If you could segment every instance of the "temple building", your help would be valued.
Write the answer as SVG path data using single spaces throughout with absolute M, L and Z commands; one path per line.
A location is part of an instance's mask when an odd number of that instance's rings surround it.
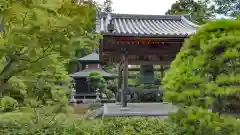
M 72 74 L 70 76 L 75 79 L 76 85 L 76 91 L 75 98 L 78 99 L 95 99 L 96 97 L 96 91 L 90 87 L 87 81 L 87 79 L 90 73 L 93 72 L 99 72 L 105 79 L 109 79 L 113 77 L 113 75 L 104 71 L 101 66 L 100 59 L 99 61 L 99 56 L 98 52 L 93 52 L 93 53 L 79 59 L 80 65 L 81 63 L 82 68 L 81 68 L 82 70 Z
M 189 15 L 145 15 L 123 14 L 113 13 L 99 12 L 96 24 L 96 32 L 102 33 L 103 37 L 100 41 L 100 45 L 99 49 L 100 59 L 101 63 L 114 63 L 118 65 L 118 95 L 116 99 L 117 104 L 105 104 L 103 115 L 106 116 L 161 116 L 168 115 L 168 113 L 176 111 L 176 107 L 170 104 L 160 103 L 133 103 L 129 102 L 128 93 L 132 93 L 141 91 L 148 92 L 154 92 L 157 96 L 161 94 L 162 89 L 150 89 L 129 87 L 128 80 L 129 76 L 128 71 L 130 71 L 127 65 L 141 65 L 139 70 L 142 81 L 142 83 L 150 85 L 154 83 L 154 65 L 158 65 L 162 67 L 162 72 L 164 72 L 164 67 L 169 66 L 183 46 L 184 41 L 197 31 L 200 26 L 193 23 Z M 164 107 L 164 110 L 159 109 Z

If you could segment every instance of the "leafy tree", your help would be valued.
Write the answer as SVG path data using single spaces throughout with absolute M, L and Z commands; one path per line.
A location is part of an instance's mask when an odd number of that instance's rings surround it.
M 222 14 L 228 16 L 236 17 L 240 15 L 240 1 L 238 0 L 213 0 L 213 3 L 217 5 L 215 7 L 214 5 L 215 12 L 219 14 Z
M 0 11 L 1 21 L 4 28 L 0 34 L 0 85 L 0 93 L 7 96 L 11 96 L 21 104 L 26 104 L 29 99 L 30 104 L 38 106 L 41 105 L 55 105 L 60 102 L 59 106 L 66 105 L 67 101 L 66 94 L 68 90 L 69 79 L 65 67 L 68 62 L 76 56 L 76 52 L 83 49 L 96 48 L 99 35 L 91 32 L 94 25 L 93 21 L 91 17 L 95 15 L 95 10 L 96 6 L 94 4 L 84 5 L 77 5 L 72 3 L 71 0 L 65 0 L 37 1 L 33 0 L 23 1 L 10 1 L 0 0 Z
M 221 20 L 213 22 L 207 24 L 202 28 L 198 32 L 185 42 L 183 47 L 180 52 L 172 63 L 170 70 L 166 74 L 164 78 L 163 83 L 165 90 L 165 100 L 171 101 L 171 102 L 183 104 L 185 106 L 201 106 L 207 108 L 213 105 L 214 111 L 220 112 L 235 109 L 236 105 L 233 104 L 239 102 L 239 98 L 240 66 L 240 58 L 239 54 L 240 44 L 240 31 L 239 20 Z
M 103 6 L 103 11 L 106 12 L 112 12 L 113 11 L 112 4 L 113 3 L 112 0 L 105 0 Z
M 75 50 L 85 45 L 89 47 L 92 42 L 94 38 L 94 42 L 96 35 L 88 33 L 83 28 L 89 27 L 89 20 L 85 19 L 88 17 L 89 9 L 91 12 L 91 7 L 84 7 L 85 9 L 81 7 L 66 1 L 54 1 L 47 1 L 49 2 L 23 1 L 19 2 L 5 1 L 2 6 L 1 16 L 3 16 L 2 20 L 5 30 L 1 34 L 1 59 L 6 61 L 1 70 L 0 79 L 0 86 L 1 93 L 4 89 L 4 84 L 13 76 L 23 71 L 30 69 L 42 70 L 43 63 L 48 64 L 49 57 L 55 52 L 61 56 L 67 59 L 71 58 Z M 81 14 L 86 14 L 82 16 Z M 77 14 L 82 13 L 79 15 Z
M 191 19 L 197 23 L 202 24 L 207 22 L 212 17 L 212 10 L 209 9 L 208 2 L 207 0 L 197 0 L 199 1 L 191 0 L 180 0 L 176 1 L 166 13 L 167 14 L 173 15 L 184 14 L 189 14 L 191 15 Z
M 91 72 L 88 78 L 88 83 L 89 83 L 91 88 L 95 90 L 99 89 L 99 91 L 101 94 L 105 94 L 108 99 L 110 99 L 114 97 L 114 92 L 113 88 L 115 88 L 115 86 L 113 82 L 111 81 L 106 81 L 103 77 L 99 72 Z

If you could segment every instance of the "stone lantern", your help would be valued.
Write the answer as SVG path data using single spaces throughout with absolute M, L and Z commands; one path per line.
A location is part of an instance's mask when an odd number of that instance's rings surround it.
M 76 94 L 75 85 L 75 81 L 73 78 L 71 82 L 72 83 L 71 86 L 71 94 L 70 103 L 76 103 L 75 94 Z

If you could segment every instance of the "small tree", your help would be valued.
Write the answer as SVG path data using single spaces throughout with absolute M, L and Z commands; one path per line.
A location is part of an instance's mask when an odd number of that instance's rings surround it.
M 101 76 L 99 72 L 91 72 L 88 78 L 88 81 L 91 88 L 95 90 L 99 89 L 101 91 L 98 91 L 102 94 L 105 94 L 108 99 L 112 99 L 110 98 L 114 97 L 114 94 L 112 90 L 107 87 L 107 83 L 103 77 Z
M 105 79 L 101 76 L 99 72 L 91 72 L 89 75 L 88 80 L 88 84 L 89 82 L 90 88 L 91 88 L 95 90 L 99 89 L 101 94 L 104 90 L 105 88 L 106 90 L 106 84 Z

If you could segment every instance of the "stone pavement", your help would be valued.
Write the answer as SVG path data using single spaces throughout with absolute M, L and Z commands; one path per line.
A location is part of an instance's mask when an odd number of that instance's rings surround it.
M 109 104 L 104 104 L 103 111 L 103 115 L 104 117 L 119 116 L 119 117 L 124 116 L 167 116 L 171 113 L 173 113 L 177 111 L 178 109 L 177 107 L 169 103 L 128 103 L 128 108 L 125 108 L 121 109 L 121 105 L 117 105 L 114 103 L 107 103 Z

